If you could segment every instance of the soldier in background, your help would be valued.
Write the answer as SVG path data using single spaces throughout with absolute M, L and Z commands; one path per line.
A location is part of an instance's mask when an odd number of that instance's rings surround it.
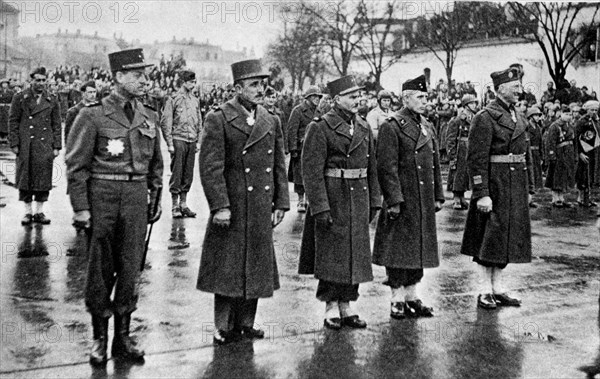
M 583 107 L 588 113 L 580 119 L 576 124 L 575 129 L 575 141 L 576 151 L 578 159 L 577 163 L 576 180 L 577 188 L 579 192 L 577 201 L 580 206 L 587 207 L 597 206 L 597 204 L 590 199 L 590 190 L 592 185 L 595 181 L 596 165 L 598 165 L 596 152 L 600 147 L 600 123 L 598 114 L 599 102 L 595 100 L 588 100 Z
M 277 116 L 281 123 L 283 135 L 286 154 L 288 153 L 287 148 L 287 143 L 288 139 L 287 132 L 287 120 L 284 120 L 283 113 L 277 104 L 277 92 L 273 87 L 269 86 L 265 89 L 264 107 L 271 113 Z
M 380 125 L 392 114 L 391 109 L 392 95 L 389 91 L 381 90 L 377 95 L 377 106 L 368 112 L 366 119 L 373 133 L 375 140 L 377 140 L 378 133 Z
M 572 208 L 573 204 L 564 200 L 564 194 L 575 185 L 575 173 L 576 167 L 574 147 L 573 143 L 575 136 L 574 128 L 571 122 L 572 118 L 571 110 L 568 106 L 563 104 L 561 108 L 560 118 L 550 125 L 547 132 L 546 145 L 546 156 L 549 162 L 548 173 L 545 184 L 546 187 L 552 189 L 552 206 L 559 208 Z
M 41 224 L 50 224 L 50 220 L 45 215 L 43 211 L 44 204 L 48 199 L 52 184 L 53 162 L 62 147 L 62 135 L 60 106 L 57 97 L 50 94 L 46 89 L 47 76 L 45 67 L 41 67 L 34 70 L 30 76 L 32 83 L 30 88 L 14 96 L 12 102 L 9 113 L 9 126 L 10 130 L 9 139 L 12 151 L 17 155 L 16 186 L 19 190 L 19 200 L 25 203 L 25 215 L 21 221 L 21 225 L 29 225 L 33 222 Z M 34 199 L 36 204 L 35 212 L 32 206 Z
M 82 94 L 81 101 L 67 111 L 65 123 L 64 137 L 66 143 L 70 130 L 77 116 L 81 109 L 89 105 L 94 104 L 98 102 L 96 85 L 94 81 L 88 81 L 81 86 L 79 90 Z
M 538 189 L 543 187 L 542 168 L 543 155 L 542 124 L 542 113 L 537 106 L 533 106 L 527 111 L 526 115 L 528 122 L 528 126 L 527 130 L 530 140 L 530 144 L 532 155 L 532 160 L 534 183 L 534 189 Z M 529 206 L 536 209 L 538 205 L 530 199 Z
M 143 258 L 147 224 L 155 222 L 159 219 L 161 212 L 158 190 L 162 185 L 163 163 L 160 148 L 157 112 L 144 104 L 138 99 L 143 96 L 147 78 L 145 70 L 152 65 L 145 62 L 142 49 L 130 49 L 109 54 L 110 67 L 113 74 L 114 91 L 99 103 L 89 105 L 81 110 L 73 125 L 68 137 L 66 161 L 70 199 L 74 212 L 74 226 L 92 229 L 88 249 L 89 258 L 85 293 L 85 304 L 92 317 L 93 341 L 89 362 L 93 365 L 105 365 L 107 361 L 108 322 L 114 314 L 114 335 L 111 349 L 113 358 L 142 363 L 144 354 L 130 335 L 131 313 L 136 310 L 138 297 L 137 285 Z
M 8 119 L 9 110 L 12 99 L 15 93 L 10 87 L 10 83 L 9 79 L 5 78 L 5 79 L 0 80 L 0 140 L 4 140 L 7 138 L 9 130 Z
M 305 194 L 301 163 L 301 155 L 307 127 L 312 120 L 314 116 L 322 95 L 317 87 L 313 86 L 308 88 L 304 95 L 304 101 L 292 110 L 288 123 L 288 149 L 291 155 L 288 177 L 289 181 L 294 183 L 294 191 L 298 196 L 298 201 L 297 208 L 298 212 L 306 212 Z

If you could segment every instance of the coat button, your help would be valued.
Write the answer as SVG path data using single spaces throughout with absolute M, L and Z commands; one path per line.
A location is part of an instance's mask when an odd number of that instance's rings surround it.
M 350 158 L 350 155 L 347 155 L 347 158 Z
M 43 141 L 44 139 L 42 136 L 41 140 Z
M 248 192 L 252 192 L 253 191 L 253 187 L 251 186 L 250 186 L 247 188 Z
M 247 173 L 251 172 L 250 171 L 250 168 L 246 168 L 245 171 Z
M 269 191 L 270 190 L 270 186 L 265 186 L 265 191 Z
M 423 168 L 421 166 L 417 166 L 418 170 L 419 169 Z
M 370 156 L 370 154 L 367 154 L 367 158 L 371 157 Z
M 422 185 L 425 183 L 422 181 L 419 182 L 421 186 Z
M 29 137 L 32 139 L 35 137 L 33 136 Z
M 35 127 L 32 125 L 31 124 L 30 129 L 33 129 Z
M 43 128 L 43 130 L 47 130 L 47 128 Z
M 364 189 L 362 190 L 365 190 L 366 192 L 367 188 L 366 186 L 362 188 Z
M 415 151 L 415 154 L 418 154 L 418 151 Z
M 269 173 L 273 170 L 271 168 L 267 168 L 266 171 L 268 173 Z
M 514 167 L 510 167 L 510 170 L 513 171 L 516 169 Z
M 269 153 L 269 155 L 273 153 L 273 150 L 269 149 L 267 152 L 268 155 Z
M 33 119 L 33 117 L 31 116 L 29 116 L 29 119 Z
M 355 189 L 352 187 L 349 189 L 352 191 Z
M 242 153 L 242 155 L 246 155 L 247 151 L 245 150 L 243 150 Z

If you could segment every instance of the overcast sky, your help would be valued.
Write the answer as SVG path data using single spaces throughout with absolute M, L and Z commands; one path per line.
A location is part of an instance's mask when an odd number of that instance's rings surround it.
M 21 22 L 20 35 L 36 36 L 36 34 L 55 33 L 60 28 L 63 32 L 68 29 L 69 33 L 74 33 L 77 29 L 86 34 L 93 34 L 97 31 L 100 36 L 111 38 L 115 32 L 129 41 L 136 39 L 147 42 L 171 40 L 175 36 L 179 39 L 193 37 L 195 40 L 220 45 L 227 49 L 248 48 L 254 47 L 258 56 L 263 55 L 266 45 L 276 37 L 282 24 L 282 16 L 277 10 L 277 2 L 273 1 L 162 1 L 154 0 L 120 1 L 107 0 L 87 1 L 60 0 L 56 1 L 10 0 L 6 2 L 21 10 Z

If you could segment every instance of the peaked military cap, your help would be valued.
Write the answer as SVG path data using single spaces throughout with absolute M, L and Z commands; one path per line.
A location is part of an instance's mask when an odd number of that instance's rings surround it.
M 331 81 L 327 83 L 327 87 L 331 97 L 333 98 L 338 95 L 344 95 L 363 89 L 364 87 L 357 84 L 355 79 L 353 75 L 348 75 L 335 80 Z
M 259 59 L 252 59 L 250 60 L 246 60 L 233 63 L 231 66 L 233 78 L 234 83 L 239 80 L 251 78 L 266 78 L 270 76 L 269 72 L 263 69 L 262 65 L 262 61 Z
M 414 79 L 407 80 L 407 81 L 403 83 L 402 87 L 402 91 L 409 90 L 414 90 L 423 92 L 427 92 L 426 77 L 423 75 L 420 76 Z
M 85 92 L 88 86 L 89 87 L 96 89 L 96 84 L 94 80 L 90 80 L 81 85 L 79 89 L 81 92 Z
M 500 84 L 507 83 L 513 81 L 520 81 L 519 70 L 513 67 L 508 69 L 501 71 L 494 72 L 490 75 L 493 81 L 494 87 L 498 87 Z
M 182 81 L 184 82 L 191 81 L 196 79 L 196 75 L 193 71 L 187 70 L 182 70 L 179 75 Z
M 47 75 L 46 68 L 44 67 L 38 67 L 32 71 L 29 77 L 33 79 L 35 75 L 41 75 L 45 76 Z
M 143 49 L 139 48 L 135 49 L 124 50 L 120 51 L 111 53 L 108 55 L 110 68 L 112 72 L 123 71 L 127 71 L 143 69 L 154 65 L 146 63 L 144 56 Z

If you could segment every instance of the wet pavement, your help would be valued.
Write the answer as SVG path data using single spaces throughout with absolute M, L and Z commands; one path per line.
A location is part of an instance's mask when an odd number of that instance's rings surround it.
M 532 212 L 534 258 L 531 264 L 507 266 L 508 287 L 523 300 L 523 307 L 489 311 L 478 310 L 475 305 L 477 291 L 475 267 L 469 258 L 459 254 L 466 211 L 453 211 L 449 200 L 438 216 L 438 235 L 442 266 L 427 271 L 418 292 L 425 303 L 435 308 L 435 318 L 391 320 L 389 316 L 389 289 L 381 284 L 385 278 L 385 269 L 374 265 L 375 281 L 361 286 L 356 309 L 369 324 L 366 330 L 329 331 L 322 328 L 324 305 L 315 299 L 316 279 L 296 274 L 303 217 L 293 209 L 275 231 L 275 245 L 282 288 L 270 299 L 260 300 L 256 323 L 266 332 L 266 339 L 220 347 L 212 347 L 212 295 L 196 291 L 195 285 L 208 209 L 197 177 L 188 203 L 198 214 L 197 219 L 171 219 L 169 191 L 163 194 L 164 215 L 154 227 L 146 269 L 140 279 L 140 299 L 131 327 L 147 354 L 145 365 L 123 365 L 110 360 L 105 370 L 95 370 L 87 363 L 91 339 L 90 318 L 83 305 L 86 261 L 86 234 L 76 234 L 71 225 L 72 210 L 66 196 L 63 157 L 56 159 L 53 190 L 45 211 L 52 225 L 27 227 L 20 226 L 23 209 L 16 190 L 6 183 L 14 179 L 14 157 L 0 148 L 0 170 L 4 180 L 0 187 L 0 195 L 7 206 L 0 209 L 0 238 L 3 252 L 0 267 L 0 297 L 1 333 L 0 378 L 78 378 L 82 377 L 179 378 L 570 378 L 583 378 L 600 370 L 600 328 L 599 299 L 600 248 L 598 231 L 594 228 L 595 210 L 577 209 L 560 210 L 549 207 L 550 193 L 543 191 L 535 197 L 542 206 Z M 168 185 L 168 168 L 164 182 Z

